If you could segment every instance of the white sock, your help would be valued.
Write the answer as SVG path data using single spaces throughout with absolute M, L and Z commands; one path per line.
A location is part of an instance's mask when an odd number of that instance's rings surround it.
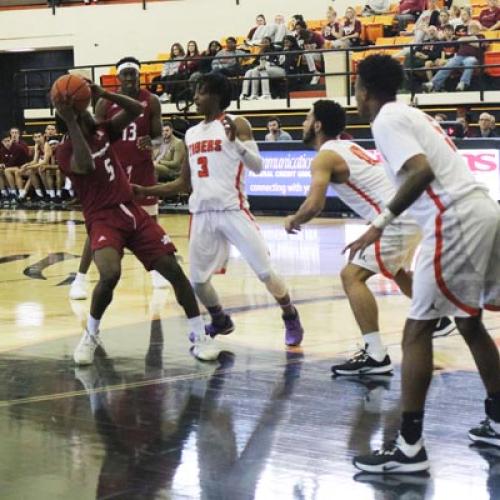
M 71 197 L 75 196 L 74 195 L 74 191 L 73 189 L 69 189 L 68 191 Z
M 386 350 L 384 346 L 379 332 L 375 331 L 363 335 L 363 338 L 366 344 L 366 350 L 370 356 L 374 359 L 379 362 L 383 360 L 386 354 Z
M 40 189 L 35 189 L 35 192 L 38 197 L 43 197 L 43 193 L 41 189 L 39 188 Z
M 49 189 L 48 191 L 47 189 L 47 192 L 50 198 L 54 198 L 55 196 L 55 191 L 53 189 Z
M 11 195 L 15 195 L 16 193 L 16 189 L 12 188 L 8 188 L 10 189 L 8 190 Z
M 2 189 L 1 192 L 2 195 L 5 196 L 8 194 L 8 190 L 6 189 Z
M 89 314 L 87 322 L 87 330 L 89 334 L 93 336 L 97 336 L 99 328 L 100 320 L 94 318 Z
M 77 271 L 74 281 L 75 282 L 83 284 L 86 282 L 86 274 L 85 274 L 78 272 Z
M 57 197 L 61 197 L 62 193 L 63 192 L 59 189 L 56 190 L 56 195 Z
M 19 192 L 19 198 L 24 198 L 26 195 L 26 190 L 24 189 L 20 189 Z
M 201 315 L 196 317 L 190 318 L 188 318 L 189 331 L 188 334 L 192 332 L 193 333 L 199 338 L 204 338 L 205 336 L 205 327 L 204 322 L 201 316 Z

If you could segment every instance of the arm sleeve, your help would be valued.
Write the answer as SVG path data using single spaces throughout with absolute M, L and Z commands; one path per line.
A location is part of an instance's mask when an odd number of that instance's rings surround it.
M 236 138 L 235 142 L 237 150 L 241 157 L 241 159 L 244 165 L 257 174 L 261 172 L 263 168 L 263 162 L 259 152 L 258 146 L 254 140 L 246 141 L 242 141 Z
M 373 134 L 377 148 L 382 155 L 390 169 L 397 174 L 406 162 L 409 159 L 416 155 L 425 153 L 414 132 L 410 117 L 407 115 L 388 114 L 381 116 L 376 119 L 373 125 Z

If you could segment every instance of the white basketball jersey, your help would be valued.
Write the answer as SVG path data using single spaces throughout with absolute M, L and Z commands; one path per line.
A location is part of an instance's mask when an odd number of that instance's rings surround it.
M 191 214 L 214 211 L 227 211 L 248 209 L 248 202 L 244 190 L 244 166 L 234 144 L 227 137 L 221 118 L 208 122 L 203 121 L 186 131 L 185 141 L 188 151 L 192 187 L 193 191 L 189 200 L 189 207 Z
M 348 166 L 350 174 L 347 182 L 339 184 L 333 183 L 334 189 L 342 201 L 364 219 L 371 222 L 384 208 L 388 202 L 392 200 L 395 193 L 394 187 L 386 174 L 382 164 L 367 151 L 360 146 L 350 141 L 331 140 L 326 142 L 321 146 L 320 151 L 333 151 L 343 158 Z M 401 223 L 406 222 L 415 224 L 406 214 L 402 214 L 397 220 Z
M 445 210 L 451 205 L 474 191 L 487 191 L 486 187 L 476 181 L 454 144 L 434 119 L 417 109 L 402 103 L 392 102 L 384 105 L 373 122 L 372 129 L 377 148 L 383 157 L 387 174 L 397 187 L 405 181 L 407 174 L 401 169 L 408 159 L 420 154 L 425 155 L 435 178 L 426 190 L 409 209 L 412 215 L 423 228 L 430 234 L 434 231 L 434 225 L 436 214 Z

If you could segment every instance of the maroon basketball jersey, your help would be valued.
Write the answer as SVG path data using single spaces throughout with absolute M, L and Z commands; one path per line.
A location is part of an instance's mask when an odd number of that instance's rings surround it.
M 137 139 L 142 136 L 151 135 L 151 107 L 150 105 L 151 93 L 144 89 L 140 89 L 137 99 L 143 105 L 143 112 L 136 120 L 128 125 L 123 131 L 120 139 L 113 143 L 113 147 L 131 183 L 146 186 L 156 185 L 156 179 L 152 155 L 152 151 L 139 149 L 137 145 Z M 113 103 L 108 102 L 105 119 L 109 120 L 123 108 Z M 137 201 L 140 205 L 154 205 L 158 202 L 156 197 L 139 198 Z
M 133 194 L 130 184 L 112 147 L 108 131 L 109 124 L 104 122 L 96 128 L 94 135 L 89 139 L 89 146 L 94 160 L 95 168 L 94 172 L 86 175 L 79 175 L 72 172 L 70 166 L 73 150 L 72 143 L 69 137 L 57 148 L 56 153 L 57 162 L 60 168 L 71 180 L 77 195 L 81 203 L 86 223 L 89 224 L 105 209 L 131 202 L 133 198 Z

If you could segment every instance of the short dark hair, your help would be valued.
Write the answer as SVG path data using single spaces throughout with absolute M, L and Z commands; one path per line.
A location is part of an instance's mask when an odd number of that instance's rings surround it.
M 279 127 L 281 128 L 281 122 L 278 116 L 270 116 L 267 121 L 267 125 L 268 124 L 275 121 L 277 122 Z
M 10 129 L 7 131 L 5 131 L 2 133 L 1 140 L 3 140 L 7 138 L 11 139 Z
M 171 128 L 171 129 L 175 129 L 174 128 L 173 124 L 171 120 L 165 120 L 164 122 L 163 120 L 163 125 L 161 126 L 165 127 L 167 126 Z
M 296 28 L 299 27 L 305 30 L 307 29 L 307 25 L 305 21 L 303 20 L 298 20 L 297 22 L 296 20 L 295 26 Z
M 444 32 L 444 30 L 453 31 L 454 33 L 455 29 L 452 24 L 447 24 L 442 27 L 442 28 Z
M 236 38 L 232 36 L 230 36 L 226 38 L 226 42 L 231 41 L 235 43 L 237 42 Z
M 397 60 L 388 55 L 374 54 L 361 61 L 358 66 L 358 77 L 360 77 L 363 85 L 369 93 L 377 98 L 384 99 L 395 99 L 397 92 L 402 85 L 404 78 L 403 68 Z
M 136 58 L 131 56 L 127 56 L 127 57 L 122 58 L 116 63 L 115 67 L 117 68 L 122 64 L 128 62 L 134 63 L 138 65 L 140 68 L 141 64 L 140 61 Z
M 207 91 L 210 95 L 214 95 L 218 96 L 220 100 L 219 103 L 221 110 L 225 110 L 230 105 L 232 93 L 232 89 L 231 84 L 228 78 L 219 72 L 212 72 L 210 73 L 204 74 L 197 80 L 197 88 L 202 88 Z
M 330 137 L 336 137 L 345 129 L 346 121 L 346 114 L 344 108 L 338 103 L 332 100 L 322 99 L 316 101 L 313 105 L 313 112 L 315 120 L 320 122 L 322 126 L 322 130 L 325 136 Z

